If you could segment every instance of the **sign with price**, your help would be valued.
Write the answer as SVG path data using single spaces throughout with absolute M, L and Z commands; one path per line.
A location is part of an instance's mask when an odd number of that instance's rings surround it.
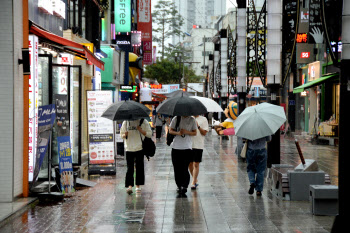
M 57 137 L 58 150 L 59 156 L 59 164 L 60 176 L 61 176 L 60 180 L 62 193 L 71 193 L 75 191 L 74 188 L 73 171 L 72 160 L 70 142 L 70 136 L 60 136 L 62 137 Z

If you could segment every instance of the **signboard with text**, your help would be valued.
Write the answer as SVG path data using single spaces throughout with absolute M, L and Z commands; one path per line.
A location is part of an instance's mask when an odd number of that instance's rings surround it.
M 107 164 L 114 163 L 114 130 L 113 121 L 101 117 L 102 113 L 113 103 L 112 91 L 87 91 L 88 115 L 88 123 L 89 145 L 89 164 Z
M 149 65 L 152 64 L 153 59 L 152 54 L 152 41 L 144 41 L 143 44 L 143 62 L 145 65 Z
M 58 150 L 59 156 L 59 169 L 61 178 L 60 179 L 62 193 L 71 193 L 75 191 L 74 186 L 73 169 L 72 162 L 72 158 L 70 142 L 70 137 L 68 136 L 60 136 L 62 137 L 57 137 Z
M 138 10 L 137 14 L 138 18 L 137 20 L 138 24 L 138 30 L 142 32 L 141 39 L 142 37 L 142 41 L 152 41 L 152 24 L 151 5 L 151 0 L 139 0 L 137 10 Z
M 323 42 L 323 35 L 324 35 L 322 23 L 321 12 L 321 4 L 320 0 L 309 0 L 309 34 L 308 43 L 313 44 L 322 44 Z
M 115 23 L 115 28 L 116 32 L 130 32 L 131 30 L 131 0 L 114 0 Z
M 303 63 L 305 64 L 310 63 L 314 61 L 314 56 L 313 54 L 314 46 L 313 44 L 303 43 L 297 43 L 296 48 L 296 60 L 298 64 L 302 64 Z

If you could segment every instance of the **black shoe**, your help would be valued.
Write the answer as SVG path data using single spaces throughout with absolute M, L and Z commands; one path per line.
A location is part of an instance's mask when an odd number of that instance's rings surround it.
M 262 192 L 261 191 L 257 191 L 256 194 L 258 196 L 262 196 Z
M 180 195 L 181 191 L 181 188 L 178 187 L 176 190 L 178 194 L 179 193 Z
M 250 190 L 249 188 L 248 194 L 252 195 L 254 192 L 255 184 L 254 183 L 250 185 Z
M 181 193 L 184 194 L 187 192 L 187 188 L 183 187 L 181 189 Z

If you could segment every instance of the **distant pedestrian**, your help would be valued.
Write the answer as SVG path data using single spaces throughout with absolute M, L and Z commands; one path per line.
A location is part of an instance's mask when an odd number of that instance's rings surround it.
M 177 192 L 181 195 L 185 196 L 190 180 L 190 175 L 188 169 L 190 161 L 192 150 L 192 136 L 196 136 L 197 132 L 197 124 L 194 118 L 190 116 L 177 116 L 172 119 L 170 125 L 170 129 L 169 133 L 176 136 L 175 137 L 171 145 L 172 147 L 172 151 L 171 153 L 174 170 L 175 181 L 177 186 Z M 177 129 L 176 124 L 179 119 L 180 121 L 179 126 Z
M 208 121 L 206 117 L 200 116 L 198 114 L 195 118 L 197 125 L 197 135 L 192 137 L 192 153 L 191 160 L 189 165 L 189 169 L 192 176 L 193 177 L 192 182 L 191 189 L 195 190 L 197 188 L 198 184 L 199 165 L 202 161 L 202 157 L 203 153 L 205 136 L 209 130 Z
M 267 161 L 267 157 L 266 142 L 271 141 L 271 136 L 265 136 L 267 137 L 260 138 L 252 141 L 250 140 L 246 140 L 246 143 L 248 143 L 246 156 L 248 177 L 250 182 L 250 188 L 248 192 L 250 195 L 254 193 L 254 188 L 256 191 L 256 195 L 261 197 L 264 183 L 264 177 L 266 169 Z
M 162 133 L 163 125 L 165 121 L 164 117 L 159 113 L 158 113 L 154 119 L 153 123 L 153 127 L 154 125 L 156 129 L 156 139 L 158 140 L 162 139 L 161 138 Z
M 141 188 L 140 185 L 144 185 L 145 181 L 144 166 L 144 155 L 142 151 L 142 144 L 141 137 L 143 141 L 144 137 L 152 138 L 152 132 L 149 123 L 145 119 L 140 127 L 140 120 L 135 120 L 133 121 L 124 121 L 121 128 L 120 132 L 121 136 L 125 141 L 125 145 L 127 166 L 127 171 L 125 179 L 125 186 L 127 189 L 127 193 L 130 194 L 133 192 L 132 189 L 134 185 L 134 167 L 136 162 L 136 192 L 141 192 Z

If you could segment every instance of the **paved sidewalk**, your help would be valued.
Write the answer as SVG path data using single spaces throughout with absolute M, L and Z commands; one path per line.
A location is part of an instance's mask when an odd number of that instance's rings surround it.
M 246 164 L 233 153 L 236 146 L 235 138 L 231 141 L 225 141 L 220 145 L 218 136 L 208 134 L 202 162 L 200 166 L 199 186 L 196 191 L 188 191 L 187 198 L 177 198 L 176 189 L 169 147 L 165 145 L 164 140 L 157 144 L 157 155 L 149 162 L 145 161 L 146 177 L 146 183 L 140 195 L 127 195 L 124 186 L 124 180 L 126 169 L 125 159 L 118 159 L 116 176 L 104 176 L 93 178 L 98 184 L 92 188 L 84 188 L 77 191 L 73 197 L 65 199 L 63 203 L 46 205 L 38 203 L 27 207 L 23 214 L 12 216 L 0 225 L 0 232 L 101 232 L 105 233 L 114 232 L 216 232 L 296 232 L 300 233 L 313 232 L 321 233 L 330 231 L 334 217 L 324 216 L 313 216 L 310 212 L 310 203 L 301 201 L 282 201 L 272 196 L 266 186 L 262 197 L 247 194 L 249 183 L 246 172 Z M 318 159 L 320 168 L 331 175 L 332 184 L 337 184 L 338 147 L 312 145 L 305 140 L 298 138 L 305 158 Z M 281 162 L 296 165 L 300 162 L 293 140 L 285 138 L 281 142 Z

